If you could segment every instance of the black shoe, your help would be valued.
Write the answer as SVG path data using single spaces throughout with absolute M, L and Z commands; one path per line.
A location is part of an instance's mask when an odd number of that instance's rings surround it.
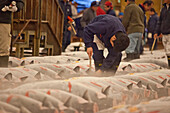
M 8 67 L 8 64 L 9 56 L 0 56 L 0 67 Z
M 102 65 L 103 63 L 103 61 L 94 61 L 95 67 L 95 71 L 98 71 Z
M 140 54 L 136 53 L 134 53 L 134 59 L 140 59 Z
M 125 59 L 124 57 L 123 61 L 128 62 L 134 59 L 134 53 L 127 53 Z
M 170 56 L 167 56 L 168 61 L 168 65 L 170 69 Z

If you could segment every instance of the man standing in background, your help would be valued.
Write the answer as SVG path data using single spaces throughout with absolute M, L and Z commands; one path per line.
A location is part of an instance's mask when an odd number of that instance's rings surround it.
M 108 14 L 114 16 L 116 16 L 114 9 L 113 11 L 113 6 L 111 2 L 110 1 L 106 1 L 104 5 L 104 10 L 105 8 L 106 14 Z
M 64 20 L 63 33 L 62 48 L 62 52 L 65 52 L 65 50 L 67 47 L 71 42 L 71 27 L 69 23 L 68 24 L 69 21 L 67 17 L 70 16 L 71 17 L 72 16 L 71 5 L 69 4 L 69 0 L 59 0 L 60 5 L 64 13 Z
M 9 50 L 11 41 L 11 33 L 10 35 L 11 29 L 11 18 L 12 12 L 15 12 L 21 10 L 23 8 L 24 4 L 22 0 L 0 0 L 0 67 L 8 67 L 9 54 Z
M 151 50 L 154 40 L 154 34 L 158 20 L 159 18 L 154 8 L 151 8 L 149 12 L 150 16 L 147 27 L 148 31 L 148 35 L 147 39 L 148 39 L 149 50 Z M 157 46 L 157 39 L 155 42 L 155 45 L 153 49 L 156 50 Z
M 124 61 L 129 61 L 134 59 L 139 55 L 140 51 L 140 45 L 141 43 L 144 30 L 144 14 L 140 7 L 135 4 L 135 0 L 125 0 L 127 3 L 127 5 L 124 12 L 124 16 L 122 20 L 122 22 L 125 28 L 127 33 L 130 40 L 130 43 L 127 49 L 125 50 L 126 54 L 126 59 L 125 57 Z
M 143 10 L 144 14 L 144 26 L 145 26 L 143 35 L 143 39 L 145 39 L 146 23 L 147 19 L 146 20 L 146 15 L 145 15 L 147 11 L 151 11 L 150 10 L 153 6 L 154 4 L 152 0 L 144 0 L 146 1 L 141 4 L 139 4 L 139 7 Z M 142 41 L 141 42 L 140 46 L 141 44 L 140 49 L 140 54 L 142 54 L 144 50 L 143 48 Z M 138 55 L 137 58 L 139 58 Z
M 161 11 L 159 21 L 158 21 L 155 33 L 154 38 L 158 38 L 156 37 L 161 34 L 163 35 L 162 43 L 163 41 L 164 48 L 167 56 L 169 68 L 170 66 L 170 0 L 164 0 L 164 4 L 163 4 L 164 6 Z
M 84 12 L 82 17 L 80 21 L 81 25 L 83 28 L 87 25 L 88 25 L 88 22 L 89 24 L 91 20 L 92 21 L 96 16 L 96 12 L 100 4 L 100 2 L 98 1 L 93 1 L 91 4 L 90 8 L 86 9 Z

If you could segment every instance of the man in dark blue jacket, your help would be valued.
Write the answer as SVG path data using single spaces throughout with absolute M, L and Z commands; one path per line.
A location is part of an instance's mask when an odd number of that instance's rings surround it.
M 115 73 L 119 65 L 122 56 L 121 51 L 125 50 L 128 47 L 129 43 L 129 39 L 127 35 L 126 34 L 124 27 L 118 18 L 110 15 L 101 15 L 99 16 L 94 18 L 84 29 L 84 34 L 83 38 L 86 46 L 87 48 L 87 53 L 89 56 L 90 59 L 93 53 L 94 64 L 95 62 L 95 68 L 97 72 L 108 72 Z M 102 44 L 107 48 L 109 53 L 108 54 L 106 58 L 103 55 L 103 49 L 100 49 L 99 45 L 100 45 Z M 94 42 L 94 35 L 96 35 L 98 40 Z
M 144 26 L 145 26 L 145 29 L 144 29 L 144 34 L 143 34 L 143 37 L 145 39 L 145 33 L 146 33 L 146 30 L 145 30 L 146 29 L 146 21 L 147 21 L 146 15 L 145 15 L 147 11 L 149 11 L 153 7 L 153 5 L 154 4 L 152 0 L 145 0 L 142 4 L 139 4 L 139 6 L 143 11 L 144 12 Z M 142 44 L 141 43 L 140 54 L 142 54 L 144 50 Z M 136 58 L 139 58 L 139 55 L 136 56 Z M 141 42 L 142 43 L 142 42 Z
M 149 12 L 150 16 L 147 27 L 148 31 L 148 38 L 147 36 L 149 48 L 151 50 L 154 40 L 154 35 L 157 23 L 159 18 L 154 8 L 151 8 Z M 156 40 L 154 48 L 154 51 L 157 47 L 157 40 Z
M 69 20 L 67 18 L 69 15 L 71 17 L 72 16 L 71 7 L 71 6 L 67 0 L 59 0 L 60 5 L 64 13 L 64 21 L 63 34 L 62 47 L 62 51 L 65 52 L 65 50 L 67 47 L 71 42 L 71 27 L 69 23 L 68 24 Z
M 162 42 L 163 42 L 164 47 L 167 57 L 169 66 L 170 68 L 170 0 L 164 0 L 164 6 L 161 11 L 160 17 L 158 22 L 157 25 L 154 37 L 156 38 L 158 35 L 162 34 L 163 36 Z

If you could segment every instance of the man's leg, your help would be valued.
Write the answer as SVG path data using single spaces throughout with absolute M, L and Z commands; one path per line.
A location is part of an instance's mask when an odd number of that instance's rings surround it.
M 96 44 L 97 43 L 93 43 L 92 47 L 93 49 L 93 56 L 95 67 L 95 71 L 99 70 L 103 63 L 104 56 L 103 55 L 103 50 L 98 50 L 98 48 Z
M 138 38 L 136 38 L 136 33 L 131 33 L 133 34 L 129 34 L 128 36 L 130 40 L 130 42 L 128 48 L 125 50 L 126 54 L 126 59 L 125 57 L 124 61 L 129 61 L 134 59 L 134 55 L 135 49 L 137 45 Z
M 103 70 L 101 71 L 105 71 L 107 74 L 111 75 L 114 75 L 117 70 L 121 60 L 122 56 L 121 52 L 117 52 L 113 49 L 115 48 L 108 48 L 109 53 L 108 53 L 107 57 L 103 60 L 103 64 L 101 68 Z
M 166 54 L 167 56 L 169 69 L 170 67 L 170 34 L 168 35 L 163 35 L 163 39 L 162 40 Z
M 71 39 L 71 32 L 67 30 L 68 31 L 64 31 L 63 35 L 62 48 L 62 52 L 65 52 L 65 50 L 70 43 Z
M 8 67 L 9 52 L 11 40 L 10 29 L 11 31 L 11 25 L 9 24 L 0 24 L 0 67 Z
M 142 39 L 143 33 L 135 33 L 134 38 L 137 39 L 137 42 L 134 54 L 134 59 L 139 59 L 140 57 L 141 46 L 143 45 L 141 45 L 142 43 Z M 142 48 L 143 48 L 144 47 L 142 47 Z

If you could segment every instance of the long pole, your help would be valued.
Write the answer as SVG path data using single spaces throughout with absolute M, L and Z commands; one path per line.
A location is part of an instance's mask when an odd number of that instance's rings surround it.
M 157 38 L 154 38 L 154 42 L 153 42 L 151 50 L 151 54 L 154 54 L 152 52 L 154 48 L 155 44 Z
M 34 46 L 33 55 L 35 56 L 39 56 L 40 40 L 41 36 L 41 24 L 42 16 L 41 11 L 42 7 L 41 2 L 42 4 L 41 0 L 39 0 L 38 11 L 38 16 L 37 20 L 38 18 L 37 27 L 36 33 L 34 39 Z
M 13 40 L 13 14 L 12 12 L 11 21 L 12 21 L 11 24 L 11 40 L 10 51 L 10 55 L 12 55 L 12 51 L 13 45 L 12 40 L 13 42 L 12 38 Z

